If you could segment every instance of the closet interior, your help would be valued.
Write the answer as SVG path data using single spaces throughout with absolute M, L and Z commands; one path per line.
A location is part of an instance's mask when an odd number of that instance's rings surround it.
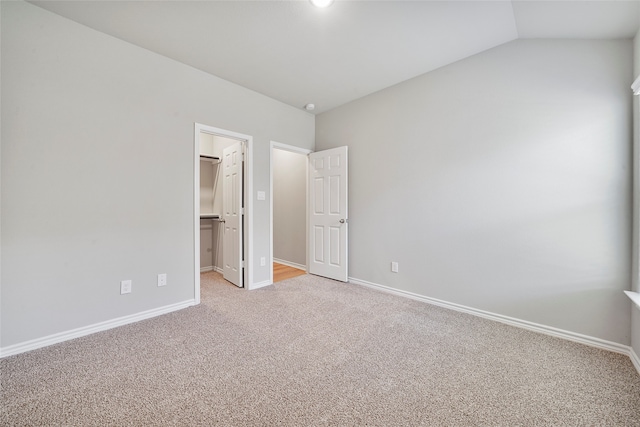
M 222 194 L 223 190 L 221 179 L 221 162 L 223 149 L 235 141 L 203 132 L 200 135 L 200 260 L 201 272 L 214 271 L 223 272 L 223 241 Z

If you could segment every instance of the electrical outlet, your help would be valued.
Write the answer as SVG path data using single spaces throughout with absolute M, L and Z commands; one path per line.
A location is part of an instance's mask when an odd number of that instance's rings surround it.
M 158 274 L 157 279 L 157 286 L 159 287 L 168 285 L 167 284 L 167 274 L 165 273 L 161 273 L 163 274 Z
M 121 294 L 127 294 L 132 292 L 132 280 L 125 280 L 121 281 L 121 288 L 120 290 Z
M 266 266 L 266 259 L 265 257 L 261 257 L 260 260 L 260 266 Z
M 398 262 L 391 262 L 391 271 L 395 273 L 398 273 Z

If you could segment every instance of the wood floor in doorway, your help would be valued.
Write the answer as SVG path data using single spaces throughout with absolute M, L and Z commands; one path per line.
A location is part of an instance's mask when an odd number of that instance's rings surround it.
M 288 279 L 306 274 L 304 270 L 273 262 L 273 281 L 274 283 Z

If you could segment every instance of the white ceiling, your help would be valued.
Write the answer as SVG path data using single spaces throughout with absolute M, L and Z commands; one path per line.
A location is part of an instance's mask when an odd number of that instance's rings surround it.
M 31 3 L 90 27 L 300 108 L 309 102 L 316 105 L 316 114 L 448 64 L 518 38 L 633 38 L 640 24 L 640 0 L 583 1 L 579 0 L 551 1 L 491 0 L 456 1 L 352 1 L 338 0 L 328 9 L 316 9 L 307 0 L 249 1 L 62 1 L 48 0 Z

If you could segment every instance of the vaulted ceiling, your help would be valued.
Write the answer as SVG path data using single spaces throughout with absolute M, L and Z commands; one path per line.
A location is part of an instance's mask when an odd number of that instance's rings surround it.
M 633 38 L 640 24 L 640 0 L 566 1 L 475 0 L 471 1 L 355 1 L 337 0 L 327 9 L 317 9 L 306 0 L 250 1 L 60 1 L 30 1 L 43 8 L 97 30 L 300 108 L 309 102 L 316 105 L 315 113 L 323 112 L 384 88 L 518 38 L 589 39 Z

